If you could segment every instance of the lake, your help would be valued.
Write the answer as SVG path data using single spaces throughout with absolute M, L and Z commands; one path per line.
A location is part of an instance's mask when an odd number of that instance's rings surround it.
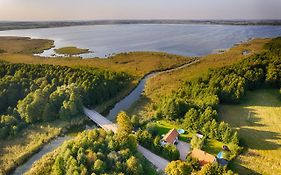
M 277 37 L 281 35 L 281 26 L 246 26 L 224 25 L 188 24 L 122 24 L 118 25 L 102 25 L 80 26 L 53 28 L 31 29 L 3 31 L 0 31 L 0 36 L 28 36 L 32 38 L 43 38 L 55 40 L 55 47 L 58 48 L 68 46 L 76 46 L 82 48 L 88 48 L 95 53 L 82 54 L 81 56 L 85 58 L 96 57 L 106 57 L 112 54 L 133 51 L 156 51 L 189 56 L 200 56 L 215 52 L 216 50 L 229 48 L 235 44 L 253 38 Z M 42 53 L 42 56 L 50 56 L 55 52 L 51 49 Z

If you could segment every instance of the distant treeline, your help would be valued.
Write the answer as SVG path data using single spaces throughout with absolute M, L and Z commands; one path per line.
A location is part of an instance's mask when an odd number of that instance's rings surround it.
M 186 82 L 184 86 L 170 96 L 163 98 L 161 103 L 158 104 L 156 117 L 161 118 L 165 118 L 182 123 L 184 127 L 190 131 L 200 132 L 210 138 L 214 138 L 223 142 L 237 144 L 237 133 L 233 133 L 230 128 L 229 125 L 223 122 L 219 123 L 217 122 L 218 114 L 217 110 L 220 103 L 236 104 L 243 100 L 243 98 L 248 90 L 253 90 L 261 88 L 276 88 L 280 89 L 281 85 L 281 37 L 272 40 L 270 43 L 265 46 L 267 50 L 266 52 L 248 58 L 232 66 L 229 66 L 214 70 L 210 70 L 206 76 L 193 81 Z
M 63 27 L 69 26 L 88 25 L 101 25 L 122 24 L 201 24 L 234 25 L 281 25 L 281 20 L 94 20 L 90 21 L 52 21 L 42 22 L 38 21 L 36 22 L 25 21 L 27 22 L 21 21 L 22 22 L 12 21 L 0 21 L 0 31 L 3 30 L 23 29 L 42 28 Z
M 117 73 L 87 68 L 72 68 L 59 66 L 45 65 L 13 64 L 0 63 L 0 138 L 3 138 L 17 134 L 21 128 L 25 127 L 27 124 L 44 121 L 50 121 L 58 119 L 67 120 L 82 114 L 82 104 L 88 106 L 95 106 L 113 97 L 122 89 L 127 86 L 130 80 L 129 76 L 123 73 Z

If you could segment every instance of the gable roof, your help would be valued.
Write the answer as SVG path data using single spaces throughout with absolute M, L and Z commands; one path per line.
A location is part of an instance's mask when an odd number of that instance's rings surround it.
M 179 135 L 178 131 L 175 129 L 171 129 L 163 138 L 163 140 L 167 142 L 168 143 L 173 144 L 175 139 L 177 139 L 175 138 L 179 136 Z
M 196 148 L 192 150 L 191 155 L 193 158 L 197 158 L 199 161 L 201 166 L 208 163 L 213 163 L 215 160 L 216 162 L 216 160 L 215 156 L 214 156 L 199 149 L 196 149 Z

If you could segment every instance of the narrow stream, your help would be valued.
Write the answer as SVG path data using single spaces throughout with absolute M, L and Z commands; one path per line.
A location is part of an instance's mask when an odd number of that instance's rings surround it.
M 109 112 L 110 113 L 106 116 L 109 120 L 114 121 L 117 115 L 120 111 L 123 111 L 129 109 L 132 105 L 133 104 L 140 98 L 143 92 L 145 87 L 146 81 L 157 73 L 153 73 L 146 75 L 139 83 L 135 89 L 128 95 L 123 99 L 117 103 L 115 105 Z
M 171 72 L 176 70 L 181 69 L 197 62 L 198 62 L 198 60 L 190 63 L 185 64 L 179 67 L 163 71 L 158 72 L 154 72 L 147 75 L 142 79 L 133 91 L 119 102 L 115 104 L 115 106 L 110 110 L 108 115 L 107 116 L 108 119 L 112 121 L 115 120 L 116 115 L 121 111 L 125 110 L 130 108 L 132 104 L 136 102 L 141 96 L 145 88 L 146 83 L 148 79 L 156 75 L 167 72 Z M 42 148 L 39 152 L 35 154 L 26 162 L 20 166 L 16 168 L 14 172 L 11 174 L 16 175 L 21 175 L 28 171 L 32 166 L 32 164 L 46 154 L 54 150 L 61 145 L 64 141 L 74 137 L 70 135 L 66 135 L 53 140 Z
M 35 154 L 31 157 L 28 159 L 29 160 L 17 168 L 15 170 L 12 174 L 15 175 L 21 175 L 28 171 L 31 168 L 33 163 L 38 160 L 46 154 L 54 150 L 58 147 L 65 141 L 71 138 L 71 136 L 62 136 L 64 137 L 59 137 L 55 139 L 54 139 L 49 143 L 45 145 L 44 146 L 39 152 Z

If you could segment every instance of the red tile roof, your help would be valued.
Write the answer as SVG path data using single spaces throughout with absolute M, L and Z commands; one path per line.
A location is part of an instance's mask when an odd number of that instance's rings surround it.
M 174 144 L 174 140 L 176 139 L 177 136 L 178 138 L 179 134 L 176 129 L 171 129 L 163 138 L 163 140 L 167 142 L 167 143 Z

